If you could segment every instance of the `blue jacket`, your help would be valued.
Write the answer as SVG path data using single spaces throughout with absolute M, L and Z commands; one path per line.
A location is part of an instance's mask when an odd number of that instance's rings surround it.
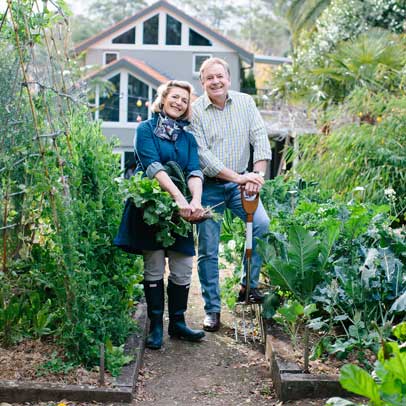
M 177 162 L 184 172 L 187 179 L 191 176 L 197 176 L 203 179 L 203 175 L 200 169 L 197 148 L 197 144 L 193 135 L 187 131 L 182 131 L 175 142 L 158 138 L 154 133 L 157 123 L 157 114 L 151 119 L 143 122 L 137 127 L 135 139 L 134 140 L 135 154 L 138 161 L 137 170 L 146 173 L 148 177 L 153 178 L 158 171 L 164 170 L 163 166 L 169 161 L 173 161 Z M 155 235 L 156 229 L 152 226 L 145 224 L 142 218 L 142 211 L 134 206 L 129 199 L 126 203 L 123 216 L 117 236 L 114 240 L 114 244 L 128 252 L 137 254 L 141 254 L 143 250 L 157 250 L 165 248 L 155 240 Z M 174 244 L 166 249 L 179 252 L 191 256 L 195 255 L 193 235 L 191 231 L 187 237 L 178 236 Z

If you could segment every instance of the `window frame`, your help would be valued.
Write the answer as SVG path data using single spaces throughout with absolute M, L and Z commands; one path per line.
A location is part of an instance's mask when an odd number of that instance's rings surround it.
M 188 34 L 188 46 L 193 47 L 211 47 L 213 46 L 213 42 L 211 39 L 204 35 L 199 32 L 195 29 L 190 26 L 189 25 Z M 194 32 L 209 42 L 209 44 L 196 45 L 191 43 L 190 38 L 191 40 L 191 34 L 192 30 Z
M 160 43 L 160 18 L 160 13 L 158 13 L 151 16 L 142 22 L 142 45 L 145 46 L 158 46 Z M 157 39 L 156 43 L 145 43 L 145 23 L 150 21 L 150 20 L 154 18 L 157 18 L 158 21 L 157 26 L 157 31 L 156 36 L 157 34 Z
M 213 55 L 214 54 L 206 53 L 194 53 L 193 56 L 193 68 L 192 73 L 194 77 L 199 76 L 199 72 L 200 68 L 196 72 L 196 57 L 201 56 L 205 56 L 209 57 L 207 59 L 212 57 Z
M 135 24 L 134 26 L 133 26 L 120 34 L 112 38 L 111 39 L 111 44 L 116 45 L 135 45 L 137 41 L 137 28 Z M 124 42 L 126 43 L 120 42 L 114 42 L 114 40 L 122 36 L 132 30 L 134 30 L 134 42 Z
M 165 22 L 165 36 L 164 45 L 167 46 L 182 46 L 182 41 L 183 25 L 182 21 L 181 21 L 177 19 L 171 15 L 167 13 L 166 15 Z M 179 44 L 169 44 L 167 43 L 168 39 L 168 20 L 169 18 L 173 19 L 175 21 L 180 24 L 180 33 Z
M 115 51 L 105 51 L 103 54 L 103 65 L 107 65 L 106 58 L 107 54 L 115 54 L 116 56 L 116 57 L 115 61 L 119 59 L 119 52 Z M 111 63 L 110 61 L 109 63 Z

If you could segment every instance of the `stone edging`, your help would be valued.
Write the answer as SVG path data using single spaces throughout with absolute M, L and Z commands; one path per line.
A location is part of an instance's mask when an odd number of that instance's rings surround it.
M 87 402 L 95 401 L 98 402 L 119 402 L 130 403 L 131 404 L 139 370 L 142 364 L 145 347 L 145 341 L 147 322 L 146 305 L 143 303 L 139 303 L 133 318 L 137 321 L 137 331 L 128 338 L 125 347 L 125 352 L 134 356 L 134 360 L 123 368 L 120 376 L 116 380 L 114 387 L 98 387 L 87 385 L 71 385 L 44 383 L 39 383 L 8 381 L 0 381 L 0 401 L 12 403 L 43 401 L 57 401 L 63 399 L 70 401 Z
M 283 353 L 289 351 L 286 343 L 279 340 L 267 333 L 266 342 L 266 358 L 270 368 L 272 381 L 277 395 L 281 401 L 296 400 L 307 398 L 320 398 L 338 396 L 349 396 L 350 394 L 343 389 L 340 384 L 336 375 L 327 375 L 305 374 L 299 366 L 294 362 L 288 361 L 284 358 Z

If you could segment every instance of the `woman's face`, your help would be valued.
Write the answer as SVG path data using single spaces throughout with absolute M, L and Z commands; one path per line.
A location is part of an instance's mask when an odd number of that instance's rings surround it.
M 177 119 L 184 115 L 189 105 L 189 95 L 188 91 L 182 88 L 176 87 L 172 87 L 169 91 L 168 95 L 164 98 L 163 103 L 163 110 L 166 114 L 168 116 L 173 119 Z

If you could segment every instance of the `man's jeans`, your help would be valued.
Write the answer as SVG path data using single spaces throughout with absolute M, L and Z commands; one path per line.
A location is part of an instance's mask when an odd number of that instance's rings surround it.
M 197 225 L 198 235 L 198 270 L 205 306 L 206 313 L 211 312 L 221 312 L 221 306 L 219 280 L 218 255 L 221 223 L 209 219 Z M 246 214 L 242 206 L 240 191 L 237 184 L 230 182 L 226 182 L 211 180 L 206 180 L 204 186 L 202 200 L 203 207 L 209 206 L 213 206 L 223 201 L 226 203 L 213 209 L 217 212 L 222 214 L 226 207 L 230 209 L 234 215 L 239 217 L 246 223 Z M 261 237 L 268 232 L 269 224 L 269 218 L 265 211 L 261 200 L 254 215 L 253 228 L 253 249 L 251 261 L 251 273 L 250 284 L 251 288 L 257 287 L 262 263 L 262 260 L 256 251 L 256 237 Z M 245 260 L 244 262 L 244 271 L 241 280 L 241 284 L 245 285 Z

